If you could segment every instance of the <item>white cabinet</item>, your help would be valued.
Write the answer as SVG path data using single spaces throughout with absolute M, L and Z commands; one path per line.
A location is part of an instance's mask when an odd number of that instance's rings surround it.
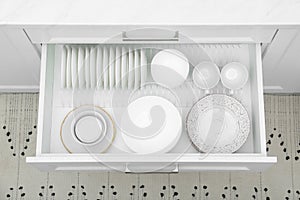
M 23 30 L 19 28 L 12 28 L 0 27 L 0 78 L 0 91 L 32 91 L 30 90 L 38 91 L 39 81 L 39 77 L 40 59 L 38 53 Z
M 299 79 L 300 71 L 300 34 L 299 29 L 280 29 L 274 38 L 274 39 L 270 45 L 266 50 L 263 60 L 264 87 L 266 92 L 291 93 L 300 93 L 300 83 Z
M 43 44 L 42 51 L 40 92 L 37 145 L 36 156 L 32 157 L 27 157 L 27 162 L 43 170 L 98 170 L 102 171 L 115 170 L 131 173 L 147 172 L 151 171 L 160 172 L 194 171 L 205 170 L 254 170 L 258 171 L 266 169 L 276 162 L 276 157 L 268 157 L 266 151 L 264 108 L 261 51 L 261 46 L 253 40 L 245 39 L 242 43 L 242 38 L 238 38 L 238 43 L 236 39 L 230 43 L 229 39 L 225 38 L 224 43 L 220 42 L 220 38 L 216 38 L 216 42 L 211 37 L 208 43 L 196 43 L 196 45 L 204 49 L 212 60 L 221 66 L 231 61 L 238 61 L 243 63 L 248 67 L 249 73 L 249 80 L 246 87 L 239 93 L 235 96 L 245 105 L 251 120 L 251 130 L 246 142 L 237 152 L 231 154 L 209 153 L 211 154 L 200 153 L 192 147 L 185 130 L 183 130 L 181 138 L 173 150 L 167 153 L 148 155 L 140 155 L 122 151 L 122 141 L 118 139 L 120 132 L 117 131 L 115 142 L 106 153 L 96 154 L 71 154 L 67 152 L 60 140 L 60 128 L 61 122 L 66 114 L 75 107 L 92 102 L 96 105 L 103 107 L 108 112 L 110 112 L 111 105 L 102 101 L 105 97 L 109 96 L 109 91 L 93 90 L 90 93 L 81 91 L 66 91 L 60 89 L 60 69 L 62 44 Z M 176 48 L 188 52 L 187 55 L 192 55 L 196 58 L 200 56 L 193 49 L 195 44 L 181 43 L 180 40 L 171 42 L 163 42 L 143 41 L 139 41 L 132 43 L 132 41 L 127 42 L 115 43 L 113 45 L 129 46 L 140 47 L 156 45 L 157 48 Z M 194 102 L 189 97 L 190 93 L 186 93 L 188 101 L 185 105 L 187 112 Z M 206 93 L 199 93 L 199 98 L 203 97 Z M 182 119 L 185 119 L 185 112 L 183 111 Z M 215 92 L 225 92 L 222 89 Z M 186 145 L 191 146 L 191 148 L 186 149 Z M 100 45 L 112 45 L 104 43 Z M 76 98 L 74 98 L 74 92 L 76 93 Z M 85 41 L 90 41 L 88 37 Z
M 62 43 L 77 43 L 84 44 L 114 42 L 121 42 L 121 38 L 116 36 L 120 35 L 121 32 L 127 32 L 129 37 L 142 37 L 146 38 L 150 36 L 159 38 L 170 37 L 175 31 L 179 32 L 181 36 L 187 37 L 194 42 L 205 43 L 220 41 L 227 43 L 236 43 L 240 42 L 245 43 L 245 42 L 252 43 L 267 43 L 271 41 L 276 30 L 274 27 L 248 26 L 211 26 L 183 25 L 155 26 L 150 26 L 134 25 L 114 25 L 116 26 L 108 25 L 95 26 L 83 25 L 85 26 L 77 25 L 71 25 L 67 26 L 60 25 L 56 26 L 46 26 L 30 27 L 26 28 L 26 32 L 33 43 L 55 43 L 53 44 Z

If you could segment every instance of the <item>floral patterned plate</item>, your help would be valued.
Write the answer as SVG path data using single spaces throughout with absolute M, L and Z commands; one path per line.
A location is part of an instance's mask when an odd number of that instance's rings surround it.
M 250 120 L 247 112 L 243 105 L 233 97 L 221 94 L 212 94 L 201 99 L 193 106 L 188 114 L 186 123 L 188 134 L 193 144 L 199 151 L 207 153 L 232 153 L 238 150 L 246 141 L 250 131 Z

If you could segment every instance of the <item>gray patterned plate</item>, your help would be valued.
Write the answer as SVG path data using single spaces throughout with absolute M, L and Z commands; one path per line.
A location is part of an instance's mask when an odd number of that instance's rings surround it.
M 187 117 L 186 123 L 188 134 L 192 142 L 199 151 L 209 153 L 207 152 L 216 153 L 232 153 L 236 151 L 245 143 L 250 131 L 250 120 L 247 111 L 241 103 L 235 99 L 229 96 L 221 94 L 213 94 L 200 99 L 191 109 Z

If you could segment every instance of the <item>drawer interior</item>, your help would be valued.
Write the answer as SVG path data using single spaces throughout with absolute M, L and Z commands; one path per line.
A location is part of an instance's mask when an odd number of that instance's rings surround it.
M 115 107 L 125 107 L 129 101 L 124 101 L 124 97 L 129 97 L 134 98 L 134 95 L 138 96 L 144 94 L 155 94 L 165 97 L 174 103 L 180 111 L 182 115 L 183 127 L 185 126 L 186 115 L 195 102 L 207 95 L 206 91 L 200 89 L 195 86 L 192 81 L 191 74 L 193 67 L 198 63 L 202 61 L 210 60 L 216 63 L 220 69 L 226 64 L 230 62 L 239 62 L 244 64 L 247 68 L 249 72 L 249 79 L 246 85 L 240 90 L 232 92 L 224 88 L 221 82 L 208 93 L 212 93 L 226 94 L 235 98 L 243 104 L 247 111 L 250 117 L 251 126 L 250 133 L 244 145 L 236 152 L 229 156 L 250 155 L 266 155 L 265 140 L 264 117 L 261 59 L 260 45 L 256 44 L 215 44 L 211 43 L 209 44 L 96 44 L 86 44 L 82 45 L 78 44 L 67 45 L 59 44 L 52 44 L 44 45 L 42 49 L 42 76 L 40 106 L 37 148 L 37 155 L 49 154 L 56 155 L 60 154 L 65 155 L 69 154 L 64 147 L 60 139 L 60 126 L 66 114 L 75 108 L 82 105 L 91 104 L 102 107 L 110 114 L 114 117 Z M 88 88 L 61 88 L 61 67 L 62 49 L 67 47 L 76 49 L 83 48 L 88 48 L 90 52 L 98 46 L 110 48 L 120 48 L 145 49 L 147 57 L 147 68 L 148 74 L 146 86 L 141 89 L 137 88 L 131 89 L 118 89 Z M 177 49 L 185 54 L 190 62 L 190 73 L 185 83 L 169 92 L 160 91 L 160 88 L 156 88 L 151 84 L 153 81 L 150 74 L 150 64 L 155 53 L 162 49 L 171 49 Z M 190 141 L 185 129 L 183 128 L 181 137 L 175 147 L 169 152 L 163 155 L 179 154 L 194 155 L 203 154 L 196 150 Z M 120 135 L 120 131 L 117 126 L 117 132 L 115 140 L 111 146 L 103 155 L 107 156 L 112 155 L 134 155 L 124 143 Z

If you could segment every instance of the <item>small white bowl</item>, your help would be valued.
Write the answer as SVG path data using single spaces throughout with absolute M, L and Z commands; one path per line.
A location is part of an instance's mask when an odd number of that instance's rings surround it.
M 221 80 L 224 86 L 229 89 L 236 90 L 240 89 L 240 88 L 244 87 L 248 80 L 248 71 L 245 65 L 242 64 L 237 62 L 233 62 L 226 64 L 223 68 L 221 72 Z
M 193 76 L 193 81 L 196 86 L 202 89 L 210 89 L 216 86 L 218 83 L 220 79 L 220 71 L 218 67 L 215 63 L 207 61 L 199 63 L 195 68 L 194 68 L 192 76 Z

